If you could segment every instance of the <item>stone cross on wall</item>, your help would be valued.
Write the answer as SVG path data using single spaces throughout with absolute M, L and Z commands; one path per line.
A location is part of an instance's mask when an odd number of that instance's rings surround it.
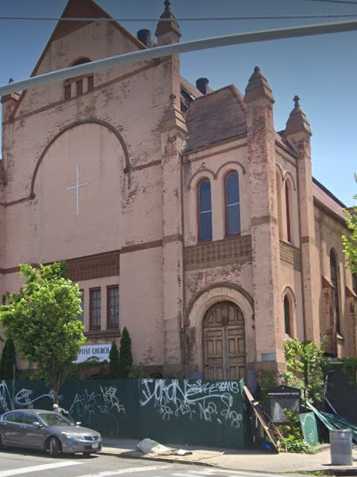
M 76 175 L 75 184 L 66 188 L 69 191 L 73 191 L 74 193 L 74 203 L 77 217 L 78 215 L 79 217 L 79 206 L 80 192 L 80 188 L 85 186 L 89 184 L 87 183 L 80 183 L 80 173 L 79 166 L 77 163 L 76 168 Z

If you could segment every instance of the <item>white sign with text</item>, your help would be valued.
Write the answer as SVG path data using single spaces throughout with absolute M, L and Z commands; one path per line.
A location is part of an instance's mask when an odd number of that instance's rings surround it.
M 85 345 L 81 346 L 81 347 L 76 360 L 75 359 L 75 363 L 81 363 L 93 358 L 98 361 L 102 362 L 103 361 L 109 361 L 109 355 L 111 347 L 111 344 L 106 343 L 104 344 L 99 344 Z

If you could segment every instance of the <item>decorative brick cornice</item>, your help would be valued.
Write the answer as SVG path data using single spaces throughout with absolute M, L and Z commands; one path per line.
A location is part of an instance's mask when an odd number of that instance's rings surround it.
M 201 243 L 193 246 L 185 247 L 184 252 L 184 262 L 186 271 L 209 268 L 232 264 L 237 264 L 241 265 L 252 261 L 252 254 L 251 235 L 240 235 L 236 237 L 217 241 Z
M 301 253 L 300 249 L 297 248 L 292 245 L 282 241 L 280 241 L 280 260 L 293 266 L 296 271 L 301 271 Z
M 81 258 L 71 259 L 66 261 L 67 269 L 69 277 L 76 282 L 112 276 L 118 276 L 120 272 L 120 266 L 119 251 L 114 251 Z
M 122 336 L 119 329 L 116 330 L 105 330 L 89 331 L 85 332 L 85 336 L 90 339 L 110 338 L 114 338 Z

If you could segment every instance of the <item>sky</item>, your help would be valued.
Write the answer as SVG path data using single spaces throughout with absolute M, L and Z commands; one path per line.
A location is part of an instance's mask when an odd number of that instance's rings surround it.
M 283 129 L 293 105 L 292 97 L 297 94 L 301 99 L 301 106 L 310 121 L 312 132 L 312 159 L 314 176 L 348 206 L 353 204 L 352 196 L 357 193 L 357 186 L 353 176 L 357 169 L 357 32 L 350 32 L 219 48 L 181 55 L 181 71 L 183 76 L 194 84 L 198 77 L 208 77 L 211 89 L 217 89 L 234 83 L 243 94 L 255 64 L 259 66 L 271 85 L 275 101 L 274 110 L 275 128 L 279 130 Z M 171 0 L 172 9 L 177 18 L 194 17 L 280 16 L 285 15 L 354 15 L 357 21 L 357 2 L 349 4 L 339 0 L 334 3 L 312 0 L 217 0 Z M 55 25 L 54 21 L 38 22 L 18 22 L 6 20 L 0 22 L 0 85 L 6 84 L 10 78 L 21 80 L 29 76 Z M 333 21 L 344 21 L 348 18 L 334 19 L 319 19 L 224 21 L 179 22 L 183 41 L 227 34 Z M 143 20 L 158 18 L 163 10 L 163 0 L 97 0 L 98 4 L 114 17 L 119 19 L 122 25 L 134 34 L 141 28 L 155 30 L 156 22 Z M 20 16 L 59 17 L 68 0 L 0 0 L 0 16 Z M 137 22 L 125 22 L 128 17 L 143 19 Z

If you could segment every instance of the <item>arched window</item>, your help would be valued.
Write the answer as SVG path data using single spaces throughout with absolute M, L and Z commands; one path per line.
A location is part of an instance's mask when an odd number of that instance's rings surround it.
M 291 308 L 290 301 L 288 295 L 285 295 L 284 300 L 284 325 L 285 333 L 290 336 L 292 336 L 291 321 L 292 321 L 291 312 Z
M 277 209 L 278 217 L 279 235 L 279 239 L 282 240 L 283 238 L 282 217 L 282 201 L 281 197 L 282 191 L 282 178 L 281 174 L 278 169 L 276 173 L 276 177 L 277 197 Z
M 291 185 L 290 183 L 287 179 L 285 182 L 285 193 L 286 213 L 286 237 L 288 242 L 292 242 L 291 220 Z
M 94 89 L 94 77 L 92 73 L 86 74 L 76 77 L 65 80 L 64 85 L 64 96 L 65 100 L 80 96 Z M 83 57 L 77 60 L 70 65 L 75 66 L 87 63 L 91 61 L 89 58 Z
M 336 325 L 336 333 L 341 334 L 340 320 L 339 303 L 339 280 L 338 265 L 337 256 L 335 250 L 331 248 L 330 257 L 330 266 L 331 282 L 334 286 L 333 295 L 333 305 L 334 321 Z
M 353 283 L 353 289 L 356 294 L 357 292 L 357 273 L 354 273 L 352 277 Z
M 226 236 L 236 235 L 240 233 L 241 229 L 240 220 L 240 204 L 239 181 L 239 174 L 235 171 L 230 171 L 225 177 L 224 185 L 225 191 L 225 230 Z
M 211 191 L 211 187 L 209 179 L 205 178 L 200 181 L 198 185 L 198 240 L 203 241 L 208 241 L 212 240 L 212 210 Z

